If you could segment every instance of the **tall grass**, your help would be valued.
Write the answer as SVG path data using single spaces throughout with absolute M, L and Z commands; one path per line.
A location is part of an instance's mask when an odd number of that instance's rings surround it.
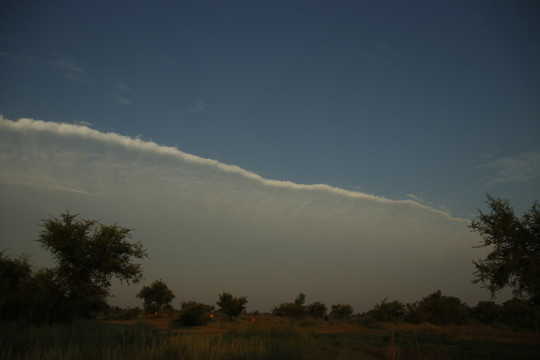
M 214 335 L 173 333 L 161 333 L 145 325 L 129 326 L 106 324 L 95 321 L 76 320 L 72 325 L 49 325 L 40 327 L 18 323 L 0 323 L 0 359 L 26 360 L 41 359 L 56 359 L 60 360 L 77 359 L 142 359 L 146 360 L 171 359 L 269 359 L 302 359 L 301 351 L 307 336 L 290 327 L 260 329 Z

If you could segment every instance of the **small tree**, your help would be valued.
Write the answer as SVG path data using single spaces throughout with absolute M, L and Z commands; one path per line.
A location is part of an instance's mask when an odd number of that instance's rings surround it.
M 307 308 L 304 306 L 306 294 L 300 293 L 294 301 L 294 302 L 283 303 L 276 307 L 272 310 L 272 314 L 276 316 L 283 317 L 288 317 L 293 318 L 297 320 L 303 318 L 307 315 Z
M 330 317 L 334 319 L 347 319 L 351 317 L 353 313 L 353 309 L 351 305 L 345 304 L 335 304 L 337 305 L 332 305 L 331 308 Z
M 132 258 L 141 259 L 147 256 L 146 252 L 140 243 L 131 243 L 127 240 L 130 236 L 130 229 L 124 228 L 116 224 L 108 226 L 102 224 L 95 220 L 77 219 L 78 215 L 72 215 L 67 212 L 58 218 L 54 217 L 44 221 L 42 225 L 43 229 L 37 241 L 43 248 L 51 252 L 57 263 L 54 273 L 55 281 L 59 284 L 54 296 L 50 301 L 47 311 L 47 316 L 63 295 L 67 296 L 75 308 L 74 313 L 78 312 L 89 298 L 94 299 L 98 297 L 104 298 L 109 292 L 112 277 L 128 282 L 138 282 L 142 277 L 142 265 L 132 262 Z
M 210 313 L 215 309 L 211 306 L 201 303 L 193 301 L 186 302 L 182 302 L 178 320 L 177 321 L 180 325 L 185 326 L 200 326 L 206 324 L 210 319 Z
M 491 292 L 493 298 L 496 292 L 508 286 L 512 287 L 515 296 L 528 300 L 536 307 L 540 307 L 540 207 L 538 202 L 534 202 L 532 208 L 519 219 L 507 200 L 492 197 L 488 194 L 487 203 L 490 209 L 490 213 L 484 213 L 479 210 L 479 216 L 471 222 L 470 227 L 473 231 L 479 232 L 481 239 L 481 243 L 478 247 L 492 247 L 492 252 L 488 254 L 486 259 L 473 261 L 476 268 L 474 283 L 480 283 Z
M 230 320 L 232 320 L 243 312 L 248 301 L 246 296 L 237 298 L 232 296 L 229 292 L 224 292 L 219 294 L 219 298 L 217 304 L 222 312 L 228 316 Z
M 379 321 L 391 321 L 395 322 L 403 320 L 406 314 L 406 309 L 405 305 L 398 301 L 387 302 L 386 298 L 379 303 L 375 305 L 374 309 L 368 312 L 367 316 L 368 315 Z
M 316 319 L 324 318 L 325 317 L 327 312 L 327 308 L 325 304 L 322 303 L 317 301 L 309 305 L 308 305 L 307 309 L 310 316 Z
M 408 315 L 409 321 L 418 323 L 427 322 L 438 325 L 448 325 L 453 324 L 460 325 L 468 323 L 468 317 L 469 309 L 459 298 L 451 296 L 444 296 L 440 290 L 437 291 L 425 297 L 419 302 L 412 304 L 408 304 Z
M 170 302 L 176 297 L 173 293 L 168 287 L 162 280 L 156 280 L 149 286 L 144 286 L 136 296 L 141 299 L 143 299 L 143 305 L 146 312 L 149 313 L 161 312 L 165 306 L 170 304 Z

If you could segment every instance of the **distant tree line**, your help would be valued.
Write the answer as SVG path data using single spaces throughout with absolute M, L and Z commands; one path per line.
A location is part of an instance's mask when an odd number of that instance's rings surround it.
M 473 260 L 476 269 L 474 283 L 479 283 L 490 291 L 492 296 L 505 287 L 511 287 L 515 297 L 501 304 L 490 301 L 481 301 L 474 307 L 470 307 L 458 298 L 444 295 L 438 290 L 416 302 L 405 304 L 384 299 L 367 312 L 353 315 L 353 308 L 348 304 L 334 304 L 329 307 L 318 301 L 306 305 L 306 295 L 301 292 L 294 301 L 280 304 L 272 308 L 271 315 L 299 320 L 311 319 L 334 320 L 356 319 L 364 323 L 379 321 L 409 322 L 416 323 L 428 322 L 441 325 L 479 323 L 495 325 L 504 324 L 518 328 L 533 328 L 537 330 L 540 323 L 540 208 L 537 201 L 520 219 L 516 216 L 508 201 L 488 196 L 489 213 L 482 212 L 470 223 L 470 230 L 480 233 L 480 246 L 492 249 L 485 259 Z M 106 302 L 113 277 L 127 282 L 138 282 L 142 277 L 142 266 L 133 261 L 147 257 L 147 253 L 140 243 L 129 242 L 130 230 L 117 225 L 106 226 L 95 220 L 84 220 L 67 212 L 58 218 L 54 217 L 44 220 L 37 242 L 54 257 L 56 267 L 35 269 L 31 266 L 28 255 L 10 256 L 0 250 L 0 320 L 24 320 L 34 322 L 68 322 L 77 317 L 90 317 L 112 311 Z M 218 314 L 231 322 L 246 310 L 247 296 L 236 297 L 226 291 L 218 295 L 217 307 L 194 301 L 182 301 L 177 321 L 182 326 L 204 325 Z M 161 279 L 141 289 L 137 296 L 142 300 L 146 314 L 175 313 L 171 303 L 176 296 Z M 123 314 L 130 316 L 140 316 L 135 308 Z

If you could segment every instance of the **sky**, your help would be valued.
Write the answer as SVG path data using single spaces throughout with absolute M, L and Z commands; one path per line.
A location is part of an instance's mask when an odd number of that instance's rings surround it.
M 213 304 L 222 290 L 248 297 L 248 310 L 266 311 L 305 292 L 307 302 L 348 303 L 358 312 L 367 311 L 382 299 L 414 301 L 438 289 L 472 304 L 489 298 L 488 292 L 472 284 L 473 260 L 487 253 L 474 247 L 480 240 L 467 226 L 480 209 L 485 210 L 486 193 L 510 200 L 519 216 L 540 198 L 540 4 L 531 1 L 248 1 L 51 1 L 2 1 L 0 14 L 0 247 L 13 254 L 30 253 L 36 267 L 53 265 L 51 258 L 35 242 L 43 220 L 67 211 L 108 224 L 116 222 L 132 230 L 133 241 L 141 241 L 151 256 L 143 262 L 145 280 L 137 285 L 114 284 L 111 304 L 141 306 L 134 294 L 154 280 L 163 279 L 176 294 L 175 307 L 184 299 Z

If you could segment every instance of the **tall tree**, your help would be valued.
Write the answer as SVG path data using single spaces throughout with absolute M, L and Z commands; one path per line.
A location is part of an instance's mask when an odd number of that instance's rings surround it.
M 508 200 L 493 197 L 488 194 L 486 202 L 490 210 L 487 214 L 479 210 L 479 215 L 471 223 L 470 228 L 480 234 L 481 240 L 479 247 L 484 247 L 492 249 L 485 259 L 472 261 L 476 267 L 474 283 L 482 283 L 484 287 L 488 289 L 493 297 L 497 291 L 508 286 L 512 287 L 515 296 L 528 300 L 536 307 L 540 306 L 540 207 L 537 201 L 533 202 L 533 207 L 520 218 L 515 215 L 514 210 L 510 205 Z
M 159 312 L 163 310 L 163 307 L 169 304 L 176 297 L 173 293 L 168 287 L 162 280 L 156 280 L 149 286 L 144 286 L 136 296 L 139 298 L 143 299 L 143 305 L 146 312 L 149 313 Z
M 47 312 L 51 311 L 61 296 L 67 296 L 73 300 L 76 307 L 83 307 L 86 299 L 103 297 L 109 294 L 112 277 L 128 282 L 138 282 L 142 277 L 142 264 L 133 263 L 133 259 L 142 259 L 148 255 L 140 242 L 132 243 L 128 241 L 131 230 L 115 224 L 107 226 L 95 220 L 78 219 L 78 215 L 73 215 L 67 212 L 58 218 L 52 217 L 43 221 L 42 230 L 37 241 L 41 246 L 52 254 L 57 264 L 54 273 L 59 285 L 55 295 L 49 304 Z

